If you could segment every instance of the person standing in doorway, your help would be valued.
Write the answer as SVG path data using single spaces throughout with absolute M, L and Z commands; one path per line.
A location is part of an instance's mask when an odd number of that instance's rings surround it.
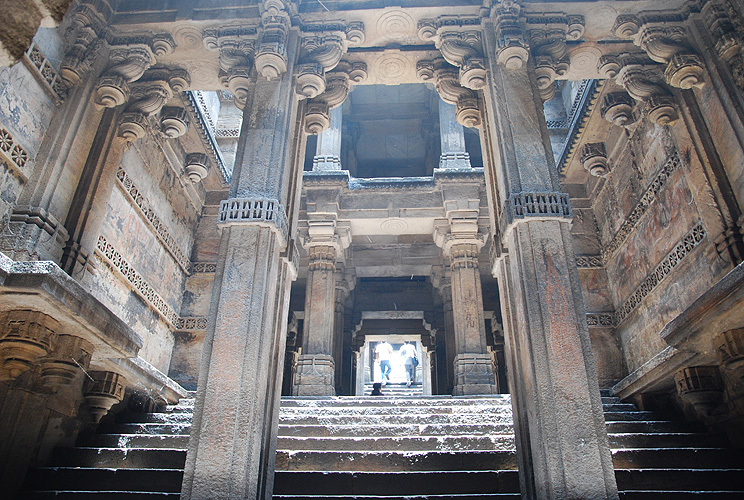
M 415 383 L 415 373 L 418 362 L 415 347 L 410 342 L 406 341 L 399 351 L 400 355 L 404 361 L 404 366 L 406 371 L 407 381 L 406 385 L 409 387 Z
M 393 348 L 386 340 L 377 345 L 376 350 L 376 355 L 380 364 L 381 376 L 381 380 L 383 387 L 389 380 L 389 375 L 392 369 L 390 362 L 393 352 Z

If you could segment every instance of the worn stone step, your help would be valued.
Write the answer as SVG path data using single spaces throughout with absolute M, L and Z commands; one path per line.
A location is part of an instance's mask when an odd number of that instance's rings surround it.
M 192 420 L 193 416 L 191 413 L 145 413 L 141 414 L 131 414 L 127 416 L 127 423 L 158 423 L 181 424 L 190 424 Z
M 635 412 L 639 411 L 636 405 L 632 404 L 616 402 L 614 403 L 607 403 L 603 402 L 603 410 L 606 412 L 623 412 L 628 411 Z
M 618 397 L 614 396 L 602 396 L 601 399 L 603 404 L 621 403 L 621 399 Z
M 295 437 L 387 437 L 410 436 L 433 436 L 478 435 L 514 434 L 513 424 L 496 424 L 486 423 L 484 424 L 465 424 L 397 425 L 369 425 L 365 426 L 351 425 L 336 425 L 332 426 L 316 425 L 279 425 L 278 436 Z
M 608 433 L 611 448 L 615 449 L 634 448 L 667 448 L 678 447 L 687 448 L 691 447 L 704 448 L 719 448 L 728 445 L 724 436 L 699 433 Z
M 623 421 L 644 421 L 653 420 L 654 416 L 655 416 L 653 412 L 647 411 L 606 411 L 604 414 L 606 422 Z
M 174 500 L 180 498 L 180 493 L 138 492 L 140 491 L 123 492 L 121 491 L 74 491 L 67 490 L 63 491 L 53 491 L 29 492 L 22 500 L 45 500 L 49 499 L 62 500 L 162 500 L 160 499 Z
M 153 423 L 123 423 L 102 428 L 101 431 L 110 434 L 146 434 L 155 435 L 159 434 L 178 435 L 189 435 L 191 427 L 191 422 L 186 423 L 171 424 Z
M 189 435 L 185 434 L 170 435 L 168 434 L 98 434 L 80 443 L 88 447 L 119 448 L 133 447 L 136 448 L 157 448 L 186 449 L 188 445 Z
M 394 437 L 359 437 L 355 438 L 333 437 L 279 437 L 277 445 L 277 450 L 356 451 L 376 451 L 380 450 L 393 451 L 455 451 L 478 450 L 515 450 L 514 435 L 474 436 L 458 435 L 456 436 L 422 437 L 416 436 Z
M 621 500 L 713 500 L 740 500 L 744 499 L 744 488 L 740 491 L 733 492 L 725 491 L 707 491 L 703 492 L 695 491 L 677 491 L 673 490 L 665 491 L 647 491 L 641 490 L 621 492 L 619 496 Z
M 464 406 L 455 406 L 409 407 L 402 406 L 364 407 L 339 407 L 331 406 L 322 408 L 322 416 L 361 416 L 365 417 L 379 415 L 389 416 L 396 415 L 407 415 L 414 411 L 421 414 L 432 415 L 470 415 L 474 414 L 485 415 L 512 415 L 511 406 L 489 406 L 483 405 L 478 407 Z M 282 408 L 280 414 L 284 418 L 318 415 L 320 408 L 295 407 L 297 408 Z
M 720 491 L 738 491 L 744 488 L 744 469 L 616 469 L 615 474 L 619 490 L 657 490 L 668 491 L 672 490 L 695 491 L 715 490 Z
M 61 448 L 54 451 L 53 463 L 59 466 L 70 467 L 136 468 L 169 469 L 183 469 L 187 451 L 179 449 L 111 448 L 76 447 L 72 448 Z
M 409 408 L 419 406 L 429 407 L 434 406 L 461 406 L 498 405 L 511 406 L 511 398 L 507 395 L 493 395 L 489 396 L 431 396 L 407 399 L 389 398 L 384 396 L 372 397 L 325 396 L 309 397 L 281 397 L 281 408 L 306 407 L 325 407 L 329 406 L 340 407 L 356 407 L 401 406 Z
M 694 432 L 700 430 L 699 426 L 691 423 L 675 421 L 655 420 L 648 420 L 644 421 L 615 421 L 606 423 L 608 433 L 652 433 L 683 432 Z
M 505 470 L 501 471 L 485 471 L 429 472 L 425 471 L 411 472 L 325 472 L 295 471 L 278 471 L 275 476 L 274 491 L 275 495 L 288 495 L 300 493 L 307 495 L 341 495 L 353 492 L 357 495 L 403 495 L 501 493 L 519 493 L 519 479 L 517 470 Z
M 647 448 L 645 449 L 625 449 L 612 451 L 614 467 L 618 469 L 671 469 L 675 468 L 686 469 L 702 466 L 706 468 L 744 468 L 744 450 L 720 448 Z
M 276 470 L 352 471 L 382 472 L 397 471 L 466 471 L 489 470 L 517 470 L 516 451 L 421 452 L 347 452 L 325 451 L 300 451 L 294 452 L 278 451 L 276 457 Z
M 32 488 L 38 491 L 62 491 L 66 490 L 87 491 L 130 491 L 172 493 L 180 492 L 183 475 L 183 470 L 177 469 L 122 469 L 100 468 L 56 467 L 45 467 L 29 470 L 25 482 L 28 488 Z
M 485 417 L 480 413 L 468 414 L 418 414 L 413 414 L 360 416 L 356 415 L 337 416 L 311 415 L 305 415 L 295 416 L 280 414 L 279 423 L 285 425 L 325 425 L 329 426 L 342 425 L 400 425 L 411 424 L 418 425 L 441 424 L 456 424 L 475 425 L 486 420 L 490 423 L 505 424 L 512 424 L 512 415 L 508 413 L 489 415 Z

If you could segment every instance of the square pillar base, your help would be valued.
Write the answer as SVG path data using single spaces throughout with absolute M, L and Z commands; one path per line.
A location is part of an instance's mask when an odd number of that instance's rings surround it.
M 452 395 L 466 395 L 493 394 L 497 393 L 497 387 L 495 379 L 492 359 L 489 354 L 470 354 L 458 354 L 454 359 L 455 385 Z
M 305 354 L 299 356 L 295 369 L 295 380 L 293 391 L 293 396 L 332 396 L 336 394 L 334 380 L 335 364 L 332 356 L 321 354 Z

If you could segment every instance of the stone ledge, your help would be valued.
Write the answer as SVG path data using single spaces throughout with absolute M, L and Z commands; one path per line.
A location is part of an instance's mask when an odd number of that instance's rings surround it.
M 169 404 L 173 404 L 177 403 L 179 399 L 189 397 L 188 391 L 143 359 L 138 356 L 130 358 L 116 358 L 111 360 L 116 366 L 121 368 L 130 386 L 144 389 L 152 394 L 157 394 L 162 396 Z
M 624 400 L 640 394 L 646 392 L 670 389 L 674 386 L 673 377 L 674 373 L 687 364 L 696 356 L 692 353 L 684 352 L 672 347 L 667 347 L 612 387 L 612 394 Z
M 54 263 L 50 261 L 15 262 L 10 266 L 10 259 L 3 255 L 0 259 L 0 277 L 5 276 L 0 295 L 5 311 L 12 308 L 37 310 L 53 317 L 61 324 L 60 332 L 78 336 L 94 344 L 95 350 L 91 366 L 107 365 L 109 358 L 124 358 L 135 357 L 143 345 L 143 338 Z

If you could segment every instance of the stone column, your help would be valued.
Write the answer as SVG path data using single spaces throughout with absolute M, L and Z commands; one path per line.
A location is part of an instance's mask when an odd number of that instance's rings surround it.
M 356 390 L 355 394 L 358 396 L 364 395 L 365 361 L 364 363 L 366 354 L 367 356 L 366 343 L 358 349 L 360 350 L 354 351 L 356 363 Z
M 462 208 L 461 204 L 472 205 L 472 201 L 465 199 L 452 203 L 455 208 L 447 211 L 448 219 L 435 222 L 435 241 L 442 249 L 444 254 L 450 261 L 455 348 L 454 367 L 454 395 L 483 394 L 491 394 L 496 392 L 494 372 L 486 341 L 485 324 L 478 255 L 485 241 L 485 234 L 479 232 L 477 200 L 474 208 Z
M 485 91 L 482 141 L 494 160 L 487 165 L 487 182 L 496 184 L 492 201 L 498 226 L 495 242 L 500 252 L 496 267 L 505 322 L 505 333 L 514 411 L 522 496 L 533 499 L 618 499 L 611 454 L 606 432 L 600 396 L 570 232 L 571 212 L 568 196 L 560 192 L 559 180 L 552 156 L 533 64 L 520 26 L 518 5 L 501 3 L 492 10 L 492 23 L 486 23 L 484 33 L 490 79 Z
M 466 151 L 465 144 L 464 127 L 457 121 L 456 114 L 456 107 L 452 104 L 447 103 L 440 98 L 439 103 L 439 115 L 441 150 L 439 168 L 452 169 L 471 168 L 469 155 Z
M 441 272 L 436 272 L 432 279 L 435 287 L 437 287 L 442 298 L 443 305 L 444 325 L 445 350 L 447 386 L 439 390 L 446 389 L 447 393 L 451 394 L 454 389 L 454 361 L 456 349 L 455 346 L 454 321 L 452 298 L 452 289 L 451 270 L 447 264 L 441 267 Z
M 342 107 L 338 106 L 330 110 L 330 125 L 318 135 L 316 153 L 313 160 L 313 171 L 337 171 L 342 169 L 340 158 L 341 150 L 342 118 Z
M 298 41 L 296 32 L 289 31 L 289 15 L 272 4 L 273 11 L 267 11 L 267 20 L 282 43 L 259 43 L 255 62 L 259 75 L 242 93 L 243 120 L 229 196 L 220 206 L 220 244 L 208 325 L 203 351 L 195 409 L 182 489 L 182 499 L 214 498 L 271 499 L 279 391 L 277 381 L 286 340 L 286 329 L 276 323 L 286 324 L 286 291 L 288 270 L 279 255 L 289 241 L 285 209 L 291 188 L 292 145 L 295 129 L 300 126 L 293 77 Z
M 335 395 L 334 325 L 335 316 L 332 312 L 335 307 L 336 283 L 336 262 L 343 259 L 343 252 L 350 242 L 348 228 L 337 227 L 335 218 L 324 219 L 308 220 L 308 236 L 304 242 L 309 260 L 305 302 L 305 315 L 302 352 L 297 363 L 293 396 L 308 396 Z
M 344 359 L 344 353 L 350 343 L 350 339 L 346 342 L 347 346 L 345 347 L 344 337 L 345 325 L 344 319 L 345 311 L 345 302 L 354 286 L 353 267 L 350 272 L 338 268 L 335 274 L 335 289 L 333 339 L 333 356 L 335 367 L 335 381 L 338 395 L 344 395 L 352 389 L 349 384 L 344 382 L 342 378 L 345 370 L 348 370 L 351 360 Z M 350 371 L 346 376 L 351 376 Z

